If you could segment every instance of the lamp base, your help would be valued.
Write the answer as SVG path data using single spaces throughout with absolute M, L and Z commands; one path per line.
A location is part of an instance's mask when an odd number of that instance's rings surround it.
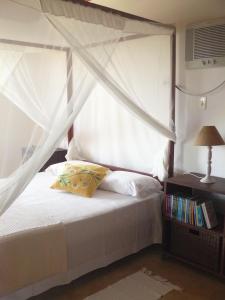
M 216 181 L 213 177 L 209 176 L 206 175 L 205 177 L 200 180 L 200 182 L 210 184 L 217 182 Z

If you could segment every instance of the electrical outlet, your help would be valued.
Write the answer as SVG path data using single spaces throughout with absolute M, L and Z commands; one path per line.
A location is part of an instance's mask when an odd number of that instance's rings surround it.
M 207 97 L 205 96 L 203 97 L 201 97 L 200 100 L 200 107 L 205 110 L 207 109 Z

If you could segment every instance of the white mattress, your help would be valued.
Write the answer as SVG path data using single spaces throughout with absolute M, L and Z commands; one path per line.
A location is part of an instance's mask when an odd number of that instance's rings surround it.
M 155 193 L 150 195 L 148 199 L 140 200 L 133 197 L 127 196 L 105 191 L 98 190 L 93 198 L 85 198 L 50 189 L 49 187 L 55 177 L 45 173 L 38 173 L 26 189 L 8 210 L 0 219 L 0 235 L 8 235 L 18 232 L 51 224 L 63 223 L 65 227 L 68 254 L 69 270 L 66 274 L 61 274 L 23 288 L 10 295 L 1 298 L 1 300 L 25 299 L 38 294 L 54 286 L 67 283 L 80 276 L 95 269 L 105 266 L 123 257 L 136 252 L 145 247 L 154 243 L 161 243 L 162 230 L 161 221 L 161 193 Z

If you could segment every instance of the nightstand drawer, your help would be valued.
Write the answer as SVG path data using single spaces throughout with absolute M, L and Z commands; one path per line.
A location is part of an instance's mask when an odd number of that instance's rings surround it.
M 190 261 L 191 262 L 196 263 L 214 271 L 219 271 L 219 256 L 221 245 L 221 237 L 208 230 L 200 230 L 196 227 L 188 227 L 184 225 L 175 222 L 171 222 L 171 230 L 170 249 L 171 253 L 181 257 Z

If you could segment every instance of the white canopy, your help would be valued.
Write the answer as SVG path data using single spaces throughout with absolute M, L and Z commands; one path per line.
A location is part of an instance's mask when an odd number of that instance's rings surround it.
M 171 38 L 173 30 L 165 26 L 138 19 L 130 19 L 119 14 L 107 12 L 94 6 L 60 0 L 5 0 L 0 3 L 0 105 L 1 112 L 0 127 L 2 133 L 0 139 L 1 159 L 0 166 L 0 215 L 7 209 L 60 144 L 74 122 L 75 135 L 70 156 L 75 159 L 80 156 L 93 161 L 117 165 L 148 172 L 162 179 L 167 176 L 168 166 L 168 140 L 176 141 L 171 120 L 172 113 L 171 100 Z M 78 144 L 80 153 L 76 152 Z

